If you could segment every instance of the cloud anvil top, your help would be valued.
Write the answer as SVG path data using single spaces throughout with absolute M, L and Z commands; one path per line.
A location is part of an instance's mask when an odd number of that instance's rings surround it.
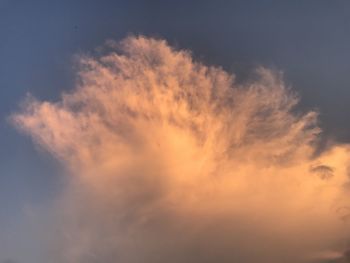
M 138 36 L 129 37 L 118 43 L 109 44 L 103 55 L 79 56 L 78 79 L 75 89 L 62 95 L 61 100 L 54 102 L 41 102 L 30 97 L 21 112 L 12 115 L 12 120 L 18 128 L 31 135 L 35 142 L 58 159 L 72 176 L 68 186 L 57 205 L 59 210 L 51 228 L 52 243 L 51 262 L 83 263 L 92 262 L 114 263 L 201 262 L 299 263 L 341 258 L 346 248 L 345 242 L 349 228 L 347 222 L 350 215 L 348 166 L 350 154 L 346 144 L 335 145 L 316 155 L 321 130 L 317 123 L 317 113 L 313 111 L 302 113 L 295 111 L 299 96 L 285 86 L 281 73 L 265 68 L 258 68 L 251 79 L 243 83 L 235 81 L 235 76 L 218 67 L 208 66 L 194 60 L 189 51 L 172 48 L 164 40 Z

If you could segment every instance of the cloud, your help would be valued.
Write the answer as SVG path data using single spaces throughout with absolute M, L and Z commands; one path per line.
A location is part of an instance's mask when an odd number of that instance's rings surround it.
M 34 141 L 60 160 L 72 176 L 70 183 L 56 208 L 56 219 L 52 224 L 52 249 L 49 253 L 51 262 L 83 263 L 96 262 L 150 262 L 264 262 L 268 263 L 309 262 L 313 254 L 334 249 L 345 250 L 349 227 L 342 218 L 350 206 L 347 196 L 349 150 L 347 145 L 335 145 L 315 157 L 320 130 L 317 124 L 317 112 L 300 113 L 297 109 L 298 97 L 284 84 L 281 73 L 258 67 L 252 79 L 242 84 L 235 83 L 235 76 L 218 67 L 207 66 L 195 61 L 189 52 L 172 48 L 165 41 L 140 36 L 128 38 L 109 46 L 113 49 L 103 55 L 79 57 L 78 82 L 74 90 L 63 94 L 60 101 L 53 103 L 29 99 L 22 111 L 11 117 L 16 126 L 31 135 Z

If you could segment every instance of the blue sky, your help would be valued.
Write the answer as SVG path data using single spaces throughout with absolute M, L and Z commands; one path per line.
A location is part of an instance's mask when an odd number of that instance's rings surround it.
M 319 108 L 321 125 L 328 135 L 347 142 L 350 138 L 348 119 L 350 112 L 349 98 L 350 38 L 350 3 L 346 1 L 311 0 L 307 1 L 273 1 L 267 0 L 233 1 L 129 1 L 82 0 L 38 1 L 0 0 L 0 189 L 0 263 L 7 258 L 34 263 L 40 249 L 28 245 L 29 240 L 35 240 L 34 234 L 26 226 L 26 214 L 34 208 L 38 209 L 50 205 L 63 183 L 54 167 L 58 165 L 44 152 L 34 146 L 30 139 L 14 129 L 8 121 L 8 116 L 19 109 L 19 104 L 29 93 L 41 100 L 57 100 L 62 92 L 72 88 L 74 77 L 73 56 L 78 53 L 92 52 L 108 39 L 120 40 L 129 34 L 140 34 L 164 38 L 177 47 L 191 50 L 196 58 L 210 64 L 219 65 L 243 78 L 257 66 L 262 65 L 283 71 L 288 84 L 302 95 L 301 108 Z

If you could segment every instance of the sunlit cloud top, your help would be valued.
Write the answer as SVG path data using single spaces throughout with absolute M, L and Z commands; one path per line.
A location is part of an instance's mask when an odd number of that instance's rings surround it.
M 177 50 L 169 46 L 166 41 L 139 36 L 127 38 L 119 43 L 109 42 L 104 55 L 79 56 L 78 81 L 74 90 L 63 94 L 59 102 L 41 102 L 29 97 L 22 111 L 12 117 L 13 122 L 23 131 L 31 135 L 35 142 L 59 159 L 72 175 L 72 182 L 60 205 L 59 222 L 53 227 L 57 233 L 50 256 L 57 262 L 158 262 L 262 262 L 268 263 L 321 261 L 328 254 L 342 255 L 347 248 L 347 219 L 350 212 L 348 201 L 348 168 L 349 154 L 347 145 L 335 145 L 320 154 L 315 155 L 321 130 L 317 124 L 317 113 L 312 111 L 304 113 L 297 110 L 298 97 L 291 89 L 285 86 L 282 73 L 259 67 L 248 81 L 237 83 L 234 75 L 219 68 L 194 61 L 189 51 Z

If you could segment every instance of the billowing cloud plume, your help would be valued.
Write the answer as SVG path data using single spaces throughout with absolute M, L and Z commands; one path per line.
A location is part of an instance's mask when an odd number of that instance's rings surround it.
M 130 37 L 115 45 L 105 55 L 80 57 L 77 87 L 73 91 L 63 94 L 59 103 L 40 102 L 30 98 L 22 112 L 13 116 L 13 120 L 19 128 L 31 135 L 35 141 L 63 163 L 72 175 L 70 185 L 57 206 L 56 221 L 53 225 L 50 262 L 84 263 L 95 262 L 111 263 L 218 262 L 283 263 L 313 262 L 341 258 L 347 247 L 350 214 L 348 164 L 350 155 L 347 145 L 336 145 L 315 156 L 320 131 L 316 112 L 300 113 L 295 107 L 299 98 L 285 86 L 281 74 L 260 67 L 253 78 L 243 84 L 235 82 L 235 76 L 217 67 L 209 67 L 194 61 L 189 52 L 172 49 L 165 41 L 142 37 Z

